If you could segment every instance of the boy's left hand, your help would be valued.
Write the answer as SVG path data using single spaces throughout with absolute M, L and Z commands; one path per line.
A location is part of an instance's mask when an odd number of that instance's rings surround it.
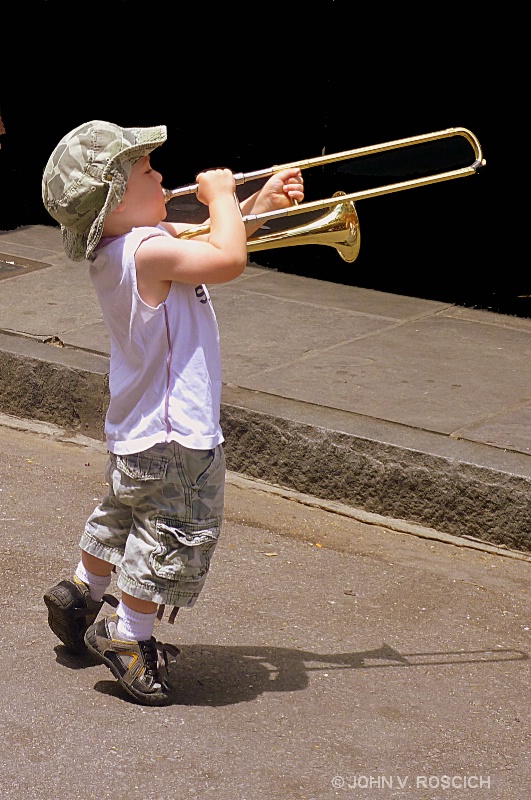
M 287 168 L 276 173 L 268 179 L 262 188 L 257 199 L 263 207 L 263 212 L 284 208 L 292 205 L 294 201 L 300 203 L 304 198 L 304 184 L 301 171 L 297 168 Z

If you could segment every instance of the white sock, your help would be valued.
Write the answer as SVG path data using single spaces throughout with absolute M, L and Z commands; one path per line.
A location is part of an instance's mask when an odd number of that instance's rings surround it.
M 106 590 L 111 582 L 112 575 L 106 576 L 98 576 L 91 573 L 85 568 L 82 561 L 80 561 L 75 572 L 75 576 L 89 587 L 90 596 L 94 600 L 99 602 L 101 601 Z
M 124 638 L 136 641 L 140 641 L 149 640 L 152 636 L 156 620 L 157 612 L 149 613 L 143 613 L 132 610 L 120 601 L 116 612 L 119 618 L 117 626 L 117 633 Z

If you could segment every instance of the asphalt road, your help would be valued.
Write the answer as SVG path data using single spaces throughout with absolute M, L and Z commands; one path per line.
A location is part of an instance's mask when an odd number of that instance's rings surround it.
M 103 491 L 104 451 L 99 443 L 66 443 L 55 428 L 19 429 L 0 424 L 0 502 L 2 593 L 1 800 L 44 800 L 80 795 L 84 800 L 176 798 L 210 800 L 328 800 L 332 798 L 524 800 L 528 795 L 530 767 L 530 561 L 373 526 L 321 506 L 313 498 L 291 495 L 228 475 L 226 525 L 204 593 L 193 610 L 180 614 L 174 627 L 163 622 L 156 636 L 179 646 L 182 653 L 170 671 L 176 690 L 172 706 L 152 709 L 139 706 L 125 696 L 105 666 L 70 655 L 48 629 L 42 592 L 59 578 L 69 576 L 78 558 L 77 544 L 84 521 Z

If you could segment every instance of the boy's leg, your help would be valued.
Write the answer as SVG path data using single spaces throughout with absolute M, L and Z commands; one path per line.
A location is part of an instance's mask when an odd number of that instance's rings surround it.
M 154 447 L 144 455 L 158 453 L 158 459 L 153 458 L 153 465 L 143 460 L 138 463 L 138 501 L 135 505 L 133 528 L 127 542 L 118 578 L 118 587 L 128 595 L 143 600 L 150 600 L 160 606 L 192 608 L 204 586 L 221 530 L 224 503 L 225 459 L 221 445 L 210 450 L 192 450 L 175 443 Z M 145 476 L 156 472 L 156 463 L 165 464 L 159 480 L 147 480 Z M 133 474 L 134 461 L 125 465 L 128 477 Z
M 154 628 L 157 606 L 192 607 L 202 589 L 219 534 L 223 509 L 225 462 L 222 447 L 204 451 L 192 451 L 175 444 L 156 446 L 143 453 L 116 459 L 113 482 L 117 494 L 125 493 L 133 508 L 133 524 L 122 560 L 118 582 L 123 594 L 117 615 L 102 619 L 88 628 L 84 639 L 88 648 L 108 666 L 126 690 L 141 703 L 148 705 L 162 705 L 169 701 L 170 686 L 160 677 L 158 653 L 161 647 L 150 633 Z M 171 652 L 170 646 L 164 645 L 161 650 Z
M 86 651 L 84 635 L 88 627 L 93 624 L 105 601 L 115 608 L 119 602 L 111 595 L 105 594 L 105 589 L 109 586 L 112 570 L 119 564 L 124 551 L 126 538 L 131 525 L 131 509 L 117 501 L 109 481 L 109 458 L 106 475 L 109 486 L 109 493 L 94 511 L 87 522 L 86 529 L 81 540 L 81 557 L 72 579 L 64 579 L 44 593 L 44 601 L 48 609 L 48 624 L 53 632 L 67 648 L 79 654 Z M 87 539 L 87 528 L 91 536 Z M 93 551 L 88 553 L 85 547 Z

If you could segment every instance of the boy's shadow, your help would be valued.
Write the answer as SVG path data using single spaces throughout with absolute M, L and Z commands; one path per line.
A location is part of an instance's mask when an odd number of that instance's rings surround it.
M 173 687 L 172 704 L 184 706 L 225 706 L 253 700 L 265 692 L 291 692 L 303 690 L 309 685 L 310 673 L 349 669 L 359 669 L 429 665 L 454 665 L 503 661 L 528 660 L 528 653 L 516 650 L 502 650 L 462 651 L 402 654 L 384 642 L 381 647 L 366 651 L 326 654 L 287 648 L 242 646 L 192 645 L 180 647 L 180 653 L 169 666 L 169 677 Z M 80 669 L 101 664 L 92 656 L 74 656 L 61 646 L 56 646 L 57 661 L 72 669 Z M 126 699 L 134 703 L 116 680 L 112 678 L 98 681 L 94 688 L 101 693 Z

